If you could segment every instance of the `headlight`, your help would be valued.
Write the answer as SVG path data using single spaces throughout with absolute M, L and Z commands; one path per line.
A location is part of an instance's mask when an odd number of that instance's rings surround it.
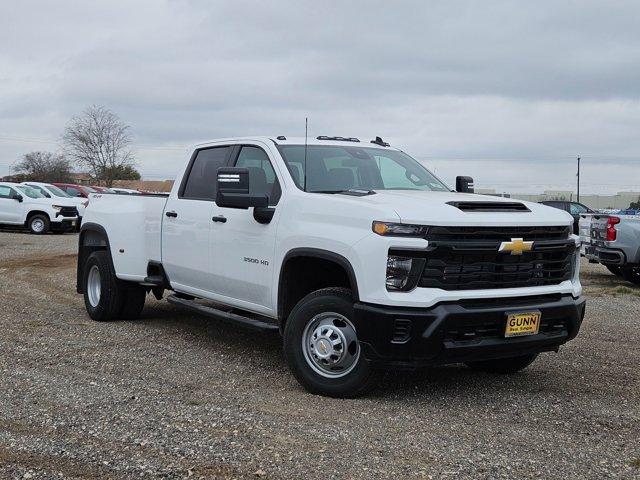
M 52 205 L 52 208 L 57 211 L 60 211 L 63 207 L 59 205 Z
M 374 221 L 372 227 L 373 232 L 382 236 L 394 236 L 417 237 L 423 237 L 427 234 L 428 227 L 423 225 L 416 225 L 397 223 L 393 223 Z
M 422 258 L 407 257 L 396 255 L 389 255 L 387 260 L 386 279 L 386 284 L 387 290 L 394 291 L 407 291 L 413 289 L 417 284 L 421 273 L 424 267 L 426 260 Z

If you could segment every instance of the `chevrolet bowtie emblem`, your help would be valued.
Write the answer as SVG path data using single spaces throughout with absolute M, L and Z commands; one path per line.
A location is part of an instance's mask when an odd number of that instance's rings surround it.
M 521 238 L 512 238 L 511 241 L 501 243 L 499 248 L 499 252 L 510 252 L 511 255 L 522 255 L 524 252 L 531 251 L 533 247 L 533 241 L 525 241 Z

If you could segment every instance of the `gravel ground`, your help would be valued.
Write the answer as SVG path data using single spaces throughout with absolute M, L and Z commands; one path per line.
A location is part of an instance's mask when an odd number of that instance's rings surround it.
M 0 478 L 130 478 L 134 477 L 197 478 L 509 478 L 640 478 L 640 289 L 617 278 L 598 265 L 584 264 L 583 277 L 589 301 L 581 335 L 557 353 L 543 354 L 528 370 L 510 377 L 479 374 L 460 366 L 438 368 L 419 373 L 388 376 L 377 391 L 364 399 L 338 400 L 308 395 L 287 372 L 278 338 L 249 333 L 183 312 L 166 303 L 149 299 L 141 321 L 95 324 L 86 315 L 81 296 L 74 294 L 76 235 L 45 236 L 0 232 Z

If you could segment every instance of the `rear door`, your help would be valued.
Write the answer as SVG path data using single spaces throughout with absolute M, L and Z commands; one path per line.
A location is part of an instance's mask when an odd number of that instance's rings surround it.
M 280 212 L 278 208 L 282 192 L 274 161 L 267 149 L 257 144 L 243 144 L 235 148 L 231 165 L 247 168 L 249 172 L 249 186 L 251 193 L 266 194 L 269 198 L 269 205 L 274 211 L 274 216 L 268 224 L 259 223 L 254 217 L 254 208 L 240 209 L 215 207 L 214 217 L 219 220 L 212 224 L 214 232 L 210 257 L 214 288 L 215 292 L 225 297 L 224 302 L 232 305 L 265 314 L 271 314 L 274 310 L 271 295 L 273 284 L 276 231 Z
M 19 192 L 16 191 L 8 186 L 0 185 L 0 222 L 5 223 L 16 224 L 21 223 L 22 204 L 11 197 Z
M 162 253 L 163 265 L 174 288 L 197 295 L 215 291 L 210 272 L 210 262 L 212 234 L 212 217 L 215 205 L 217 169 L 228 164 L 232 147 L 228 146 L 218 146 L 195 150 L 177 193 L 170 196 L 166 203 L 162 227 Z

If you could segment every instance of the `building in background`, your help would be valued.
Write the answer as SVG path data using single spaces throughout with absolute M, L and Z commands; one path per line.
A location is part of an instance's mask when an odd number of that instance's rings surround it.
M 614 195 L 598 195 L 582 194 L 580 197 L 580 202 L 594 210 L 607 209 L 627 209 L 632 202 L 636 202 L 640 200 L 640 192 L 619 192 Z M 534 202 L 555 200 L 564 201 L 576 201 L 576 195 L 574 191 L 546 190 L 541 194 L 499 193 L 492 189 L 476 189 L 476 193 L 506 197 Z

